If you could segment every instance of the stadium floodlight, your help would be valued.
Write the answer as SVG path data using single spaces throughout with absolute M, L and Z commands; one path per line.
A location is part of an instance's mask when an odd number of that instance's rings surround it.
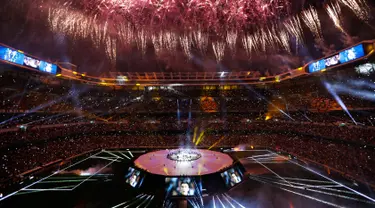
M 369 76 L 375 71 L 375 64 L 373 63 L 364 63 L 366 64 L 362 64 L 356 67 L 355 68 L 355 69 L 357 73 L 362 75 Z
M 223 73 L 222 71 L 220 76 L 221 78 L 225 77 L 226 72 L 223 71 Z
M 174 84 L 169 84 L 168 87 L 180 86 L 184 86 L 184 84 L 176 83 Z

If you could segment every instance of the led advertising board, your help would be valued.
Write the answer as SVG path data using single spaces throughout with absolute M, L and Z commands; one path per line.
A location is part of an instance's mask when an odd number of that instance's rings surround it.
M 344 63 L 352 61 L 360 58 L 364 56 L 365 56 L 364 48 L 362 44 L 361 44 L 359 45 L 358 45 L 346 50 L 339 53 L 340 57 L 340 63 Z
M 331 57 L 325 59 L 325 66 L 326 68 L 340 64 L 340 55 L 338 54 L 336 55 L 335 55 Z
M 39 68 L 39 70 L 45 72 L 53 74 L 56 74 L 57 70 L 57 66 L 54 64 L 49 63 L 44 61 L 41 61 Z
M 324 60 L 320 60 L 310 64 L 308 67 L 309 67 L 309 73 L 311 73 L 315 72 L 320 71 L 326 68 L 325 60 L 323 59 Z
M 24 54 L 12 49 L 1 46 L 0 47 L 0 59 L 10 62 L 15 63 L 21 65 L 23 64 L 24 56 Z
M 24 65 L 27 66 L 37 69 L 39 69 L 39 68 L 41 61 L 37 59 L 32 58 L 27 56 L 25 56 L 23 62 Z
M 36 59 L 28 56 L 18 51 L 6 47 L 0 46 L 0 59 L 20 65 L 26 66 L 35 69 L 45 72 L 53 74 L 57 74 L 57 66 L 54 64 Z
M 349 49 L 343 51 L 338 54 L 332 56 L 327 58 L 316 61 L 308 65 L 308 69 L 309 73 L 311 73 L 323 70 L 337 65 L 342 64 L 361 58 L 365 56 L 364 46 L 361 44 L 358 45 L 353 47 Z

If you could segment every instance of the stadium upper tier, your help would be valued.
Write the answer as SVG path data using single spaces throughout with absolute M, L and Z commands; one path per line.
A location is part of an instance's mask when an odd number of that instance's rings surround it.
M 331 96 L 320 80 L 321 76 L 303 78 L 274 85 L 258 86 L 233 85 L 211 86 L 167 86 L 151 87 L 137 86 L 118 89 L 114 88 L 83 84 L 79 81 L 65 80 L 60 80 L 56 83 L 52 80 L 47 80 L 42 77 L 35 77 L 26 72 L 15 73 L 11 70 L 3 73 L 0 79 L 3 86 L 0 92 L 1 103 L 0 108 L 1 112 L 16 112 L 20 113 L 27 112 L 40 112 L 57 113 L 82 112 L 87 114 L 106 113 L 172 113 L 181 112 L 181 114 L 189 112 L 194 113 L 253 113 L 265 115 L 269 113 L 272 117 L 276 115 L 283 116 L 279 110 L 286 110 L 290 112 L 302 111 L 327 112 L 342 109 Z M 357 99 L 355 95 L 341 95 L 348 109 L 353 110 L 374 109 L 373 103 L 365 99 Z M 344 81 L 349 84 L 356 79 L 356 71 L 344 70 L 348 74 L 353 71 L 353 76 L 346 76 Z M 331 76 L 327 73 L 325 78 L 333 83 L 342 82 L 338 76 Z
M 370 57 L 374 51 L 375 40 L 363 41 L 355 45 L 332 54 L 317 60 L 312 61 L 303 66 L 296 69 L 291 69 L 287 72 L 279 74 L 272 75 L 268 73 L 261 73 L 257 71 L 239 71 L 233 70 L 214 72 L 122 72 L 112 72 L 108 77 L 94 77 L 84 73 L 79 72 L 79 68 L 73 64 L 69 63 L 64 63 L 58 62 L 53 64 L 47 61 L 42 60 L 10 47 L 0 44 L 0 61 L 4 63 L 13 65 L 27 69 L 54 75 L 61 78 L 68 79 L 78 80 L 84 83 L 90 84 L 110 86 L 160 86 L 171 85 L 175 86 L 182 85 L 220 85 L 225 84 L 230 85 L 247 84 L 265 84 L 276 83 L 302 76 L 320 71 L 324 71 L 351 63 L 360 63 Z

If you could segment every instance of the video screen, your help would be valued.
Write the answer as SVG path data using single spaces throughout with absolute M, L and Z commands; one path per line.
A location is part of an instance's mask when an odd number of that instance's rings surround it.
M 45 72 L 53 74 L 56 74 L 57 70 L 57 66 L 54 64 L 49 63 L 44 61 L 41 61 L 39 66 L 39 70 Z
M 323 59 L 321 60 L 320 60 L 310 64 L 309 67 L 309 72 L 311 73 L 315 72 L 320 71 L 326 68 L 326 64 L 324 59 Z
M 200 194 L 200 190 L 199 185 L 195 179 L 191 177 L 172 177 L 170 178 L 166 178 L 165 181 L 167 185 L 167 195 L 172 196 L 180 196 L 184 197 L 195 196 L 199 196 Z
M 345 63 L 362 57 L 366 55 L 365 54 L 364 49 L 362 44 L 355 46 L 349 49 L 339 53 L 340 57 L 340 61 L 341 63 Z
M 232 187 L 241 182 L 242 180 L 242 172 L 236 167 L 232 168 L 231 168 L 221 173 L 221 177 L 223 178 L 227 187 Z
M 339 61 L 340 59 L 340 55 L 338 54 L 336 55 L 335 55 L 331 57 L 325 59 L 325 66 L 327 67 L 334 66 L 340 63 Z
M 26 57 L 23 53 L 1 46 L 0 47 L 0 59 L 14 63 L 21 65 L 27 66 L 45 72 L 53 74 L 57 74 L 57 66 L 54 64 L 43 61 L 27 56 Z
M 142 174 L 141 171 L 135 169 L 131 167 L 129 167 L 128 171 L 125 177 L 126 181 L 125 182 L 131 186 L 135 188 L 139 188 L 142 183 L 143 178 L 141 174 Z
M 27 66 L 37 69 L 39 68 L 41 61 L 27 56 L 25 56 L 24 59 L 23 63 L 26 67 Z
M 23 65 L 24 58 L 24 54 L 19 52 L 15 50 L 10 49 L 5 47 L 0 46 L 0 58 L 3 60 L 18 64 Z

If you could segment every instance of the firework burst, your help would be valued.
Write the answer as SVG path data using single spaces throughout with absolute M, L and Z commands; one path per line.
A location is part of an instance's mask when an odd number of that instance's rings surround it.
M 108 33 L 108 21 L 103 22 L 102 24 L 98 22 L 95 18 L 86 16 L 79 12 L 73 11 L 68 8 L 53 7 L 48 9 L 48 21 L 50 28 L 54 31 L 60 32 L 67 35 L 71 36 L 73 40 L 86 39 L 91 39 L 93 43 L 94 47 L 99 48 L 103 47 L 106 54 L 112 65 L 116 62 L 117 54 L 117 40 Z
M 338 2 L 339 2 L 346 6 L 353 11 L 356 15 L 356 16 L 362 20 L 367 22 L 370 18 L 371 17 L 370 12 L 369 6 L 367 4 L 365 0 L 338 0 Z
M 323 37 L 321 29 L 321 25 L 317 10 L 313 7 L 310 7 L 310 8 L 302 12 L 302 18 L 307 26 L 308 26 L 310 30 L 317 39 L 322 39 Z
M 303 32 L 301 24 L 301 20 L 300 20 L 299 16 L 295 16 L 285 21 L 284 24 L 285 29 L 289 32 L 290 35 L 294 37 L 297 43 L 297 45 L 303 45 L 304 43 Z
M 332 3 L 327 5 L 326 7 L 326 11 L 330 18 L 333 22 L 336 28 L 340 30 L 342 32 L 344 32 L 344 30 L 341 24 L 340 18 L 341 14 L 341 8 L 339 4 L 340 3 L 334 2 Z
M 125 17 L 135 25 L 142 25 L 149 26 L 160 25 L 164 26 L 167 25 L 172 26 L 178 24 L 182 24 L 190 27 L 198 27 L 205 26 L 206 29 L 221 28 L 223 24 L 228 28 L 241 27 L 248 24 L 254 24 L 270 20 L 280 19 L 280 17 L 289 13 L 291 7 L 290 0 L 252 0 L 254 1 L 242 0 L 231 1 L 225 0 L 188 0 L 184 1 L 170 0 L 80 0 L 73 3 L 83 9 L 86 13 L 107 19 L 120 20 Z

